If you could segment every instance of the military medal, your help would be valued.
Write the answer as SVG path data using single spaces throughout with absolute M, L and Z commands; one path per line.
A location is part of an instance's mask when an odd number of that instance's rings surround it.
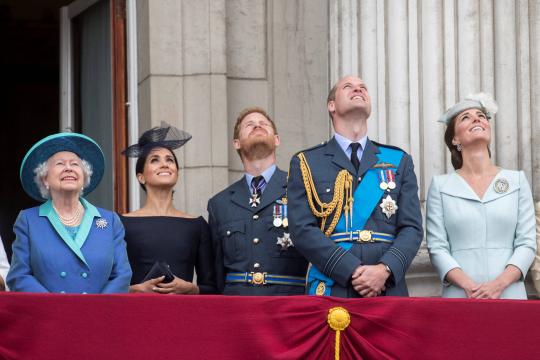
M 284 202 L 283 209 L 283 216 L 282 225 L 284 228 L 288 227 L 288 216 L 287 218 L 288 209 L 286 201 L 286 197 Z
M 502 178 L 496 181 L 493 187 L 494 187 L 494 191 L 498 193 L 499 194 L 505 193 L 508 191 L 509 185 L 508 181 L 506 179 Z
M 398 209 L 398 207 L 395 200 L 392 199 L 390 195 L 387 195 L 383 200 L 379 206 L 381 207 L 383 213 L 386 215 L 388 219 L 393 215 L 395 214 Z
M 251 206 L 252 207 L 257 207 L 258 204 L 260 204 L 260 198 L 258 193 L 253 193 L 250 198 L 249 203 Z
M 282 210 L 281 212 L 282 206 L 280 205 L 274 205 L 273 210 L 273 218 L 274 216 L 273 225 L 276 227 L 280 227 L 282 224 Z
M 385 175 L 384 170 L 381 170 L 379 176 L 380 182 L 380 186 L 379 184 L 380 189 L 384 191 L 384 190 L 388 189 L 388 182 L 387 184 Z
M 388 174 L 388 180 L 389 178 L 388 187 L 391 191 L 392 190 L 396 188 L 395 177 L 395 175 L 393 171 L 391 170 L 387 170 Z
M 290 247 L 294 246 L 289 233 L 285 232 L 283 233 L 283 237 L 278 237 L 277 240 L 277 245 L 281 245 L 281 250 L 286 250 Z

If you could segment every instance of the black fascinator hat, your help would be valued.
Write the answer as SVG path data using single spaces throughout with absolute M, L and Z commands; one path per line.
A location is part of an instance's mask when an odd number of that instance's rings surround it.
M 157 147 L 161 147 L 166 148 L 172 151 L 179 148 L 189 141 L 192 137 L 192 135 L 185 131 L 179 129 L 167 123 L 162 121 L 161 126 L 153 128 L 144 132 L 139 139 L 137 143 L 130 146 L 123 151 L 122 154 L 128 157 L 132 157 L 137 158 L 151 149 Z

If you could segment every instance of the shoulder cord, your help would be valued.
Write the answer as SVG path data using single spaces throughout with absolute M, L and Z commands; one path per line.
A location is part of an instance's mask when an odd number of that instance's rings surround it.
M 352 218 L 352 204 L 353 200 L 352 191 L 352 177 L 347 170 L 344 169 L 339 172 L 334 183 L 334 196 L 330 203 L 323 203 L 318 196 L 309 166 L 303 152 L 297 155 L 300 160 L 300 167 L 304 184 L 306 191 L 306 195 L 311 211 L 316 217 L 321 218 L 321 229 L 327 237 L 331 235 L 337 224 L 341 215 L 343 209 L 345 212 L 345 223 L 348 228 L 349 222 L 349 213 Z M 335 211 L 333 218 L 327 230 L 324 230 L 327 218 Z

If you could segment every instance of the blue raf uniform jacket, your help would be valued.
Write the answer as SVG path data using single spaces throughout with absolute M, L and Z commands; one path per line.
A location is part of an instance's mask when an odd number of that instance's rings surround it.
M 298 295 L 304 293 L 305 277 L 307 266 L 307 262 L 298 252 L 295 247 L 289 247 L 284 250 L 281 245 L 277 244 L 278 237 L 283 237 L 286 230 L 282 227 L 274 227 L 273 222 L 274 207 L 279 204 L 286 194 L 286 172 L 276 169 L 262 194 L 260 203 L 257 207 L 253 207 L 249 204 L 250 190 L 244 177 L 213 197 L 208 203 L 209 223 L 216 255 L 216 266 L 218 287 L 219 291 L 227 295 Z M 267 279 L 272 279 L 276 282 L 262 284 L 254 284 L 252 274 L 265 273 Z M 226 281 L 227 278 L 232 279 L 231 274 L 237 274 L 234 281 Z M 279 280 L 281 276 L 285 276 L 285 282 L 280 285 Z M 246 280 L 242 281 L 240 274 L 246 275 Z M 295 285 L 288 283 L 295 281 Z
M 297 156 L 292 157 L 288 187 L 290 229 L 297 248 L 315 267 L 334 282 L 330 295 L 344 297 L 357 297 L 361 296 L 351 287 L 351 275 L 359 265 L 371 265 L 382 263 L 387 265 L 393 274 L 387 279 L 385 295 L 407 296 L 408 292 L 404 276 L 417 251 L 423 238 L 422 221 L 418 196 L 418 187 L 411 156 L 404 153 L 395 174 L 396 188 L 383 194 L 383 199 L 389 194 L 399 208 L 389 219 L 380 208 L 381 200 L 376 204 L 363 229 L 395 236 L 393 243 L 379 242 L 360 243 L 355 241 L 348 250 L 341 248 L 323 233 L 320 228 L 320 220 L 313 215 L 306 198 L 306 192 L 300 168 L 300 162 Z M 327 203 L 331 201 L 334 195 L 334 185 L 337 173 L 345 168 L 353 177 L 353 193 L 368 170 L 378 162 L 379 147 L 386 147 L 402 151 L 394 147 L 373 143 L 368 138 L 357 174 L 350 160 L 340 147 L 334 137 L 327 142 L 303 152 L 310 168 L 318 196 L 322 202 Z
M 51 200 L 40 206 L 21 211 L 14 226 L 16 238 L 13 244 L 13 254 L 11 267 L 7 277 L 7 282 L 12 291 L 33 292 L 82 293 L 126 293 L 128 289 L 132 273 L 128 260 L 124 238 L 124 228 L 116 213 L 95 207 L 85 200 L 80 199 L 86 210 L 75 240 L 71 237 L 61 223 L 53 209 Z

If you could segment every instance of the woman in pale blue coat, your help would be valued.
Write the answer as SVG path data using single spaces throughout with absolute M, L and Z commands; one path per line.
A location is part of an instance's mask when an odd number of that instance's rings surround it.
M 118 216 L 113 212 L 93 206 L 81 196 L 90 193 L 99 183 L 104 173 L 104 158 L 100 147 L 91 139 L 81 134 L 73 133 L 61 133 L 46 137 L 32 147 L 23 160 L 20 173 L 21 182 L 25 191 L 33 198 L 44 203 L 40 206 L 21 211 L 14 225 L 16 237 L 12 247 L 13 251 L 11 267 L 7 276 L 7 283 L 11 291 L 71 293 L 127 293 L 132 272 L 127 257 L 123 226 Z
M 456 172 L 433 177 L 427 200 L 427 242 L 431 260 L 443 283 L 443 297 L 494 298 L 526 299 L 527 295 L 523 281 L 536 253 L 534 205 L 530 188 L 523 172 L 503 169 L 495 166 L 491 160 L 489 146 L 491 138 L 490 120 L 497 110 L 497 104 L 487 94 L 478 94 L 456 104 L 441 117 L 440 121 L 446 123 L 445 141 L 451 153 L 451 160 Z

